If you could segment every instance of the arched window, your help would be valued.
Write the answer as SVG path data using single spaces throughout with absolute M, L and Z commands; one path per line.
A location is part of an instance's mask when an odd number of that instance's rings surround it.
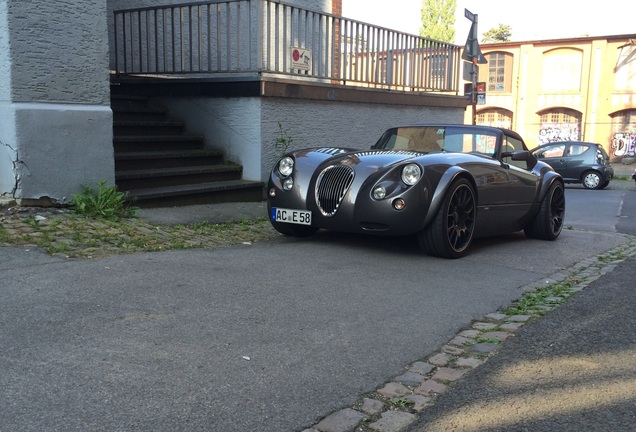
M 615 89 L 619 91 L 633 92 L 636 91 L 636 64 L 636 40 L 631 39 L 629 43 L 620 47 L 617 53 L 617 61 L 615 69 Z
M 610 152 L 611 156 L 619 158 L 626 157 L 632 157 L 636 156 L 636 109 L 630 109 L 628 110 L 623 110 L 611 115 L 612 121 L 612 128 L 611 147 Z
M 507 129 L 512 129 L 512 112 L 508 110 L 501 108 L 489 108 L 479 111 L 477 114 L 476 123 L 479 125 L 485 125 L 504 128 Z
M 580 91 L 582 76 L 582 68 L 583 54 L 581 50 L 563 48 L 565 49 L 557 49 L 546 52 L 543 56 L 542 81 L 542 91 L 549 93 L 559 93 L 576 91 Z
M 540 127 L 538 139 L 539 144 L 543 144 L 551 142 L 575 140 L 581 140 L 581 128 L 582 114 L 575 110 L 564 108 L 555 108 L 544 111 L 540 113 Z
M 479 72 L 479 80 L 487 83 L 486 93 L 510 93 L 511 89 L 513 61 L 513 55 L 505 52 L 492 52 L 484 55 L 489 62 L 485 65 L 481 65 Z

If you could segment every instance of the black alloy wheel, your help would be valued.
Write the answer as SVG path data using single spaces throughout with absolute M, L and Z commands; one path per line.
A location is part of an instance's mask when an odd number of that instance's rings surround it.
M 432 223 L 421 232 L 417 236 L 420 247 L 430 255 L 447 258 L 459 258 L 466 255 L 472 240 L 475 228 L 477 204 L 474 189 L 468 180 L 461 178 L 452 183 L 436 216 Z

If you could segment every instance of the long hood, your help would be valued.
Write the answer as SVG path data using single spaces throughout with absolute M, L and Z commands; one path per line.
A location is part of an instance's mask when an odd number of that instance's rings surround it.
M 368 168 L 372 170 L 377 170 L 386 167 L 417 157 L 423 156 L 422 153 L 417 152 L 386 150 L 358 150 L 335 148 L 323 148 L 319 149 L 312 149 L 300 151 L 296 153 L 296 159 L 306 159 L 316 164 L 325 165 L 347 165 L 357 170 L 363 170 Z

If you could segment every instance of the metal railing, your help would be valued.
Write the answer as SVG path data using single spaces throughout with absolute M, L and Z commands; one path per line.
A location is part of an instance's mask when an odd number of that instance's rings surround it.
M 201 75 L 210 77 L 252 73 L 280 75 L 302 79 L 398 90 L 446 92 L 458 92 L 461 63 L 460 53 L 461 47 L 372 25 L 326 13 L 302 8 L 274 0 L 210 0 L 201 2 L 114 11 L 114 62 L 116 74 L 154 75 Z

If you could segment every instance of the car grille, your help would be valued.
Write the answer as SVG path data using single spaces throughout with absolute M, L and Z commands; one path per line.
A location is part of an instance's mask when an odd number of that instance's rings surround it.
M 354 178 L 354 172 L 351 167 L 343 165 L 338 165 L 329 167 L 322 171 L 317 180 L 315 193 L 318 206 L 322 214 L 326 216 L 333 216 L 336 212 L 340 204 L 352 183 Z

